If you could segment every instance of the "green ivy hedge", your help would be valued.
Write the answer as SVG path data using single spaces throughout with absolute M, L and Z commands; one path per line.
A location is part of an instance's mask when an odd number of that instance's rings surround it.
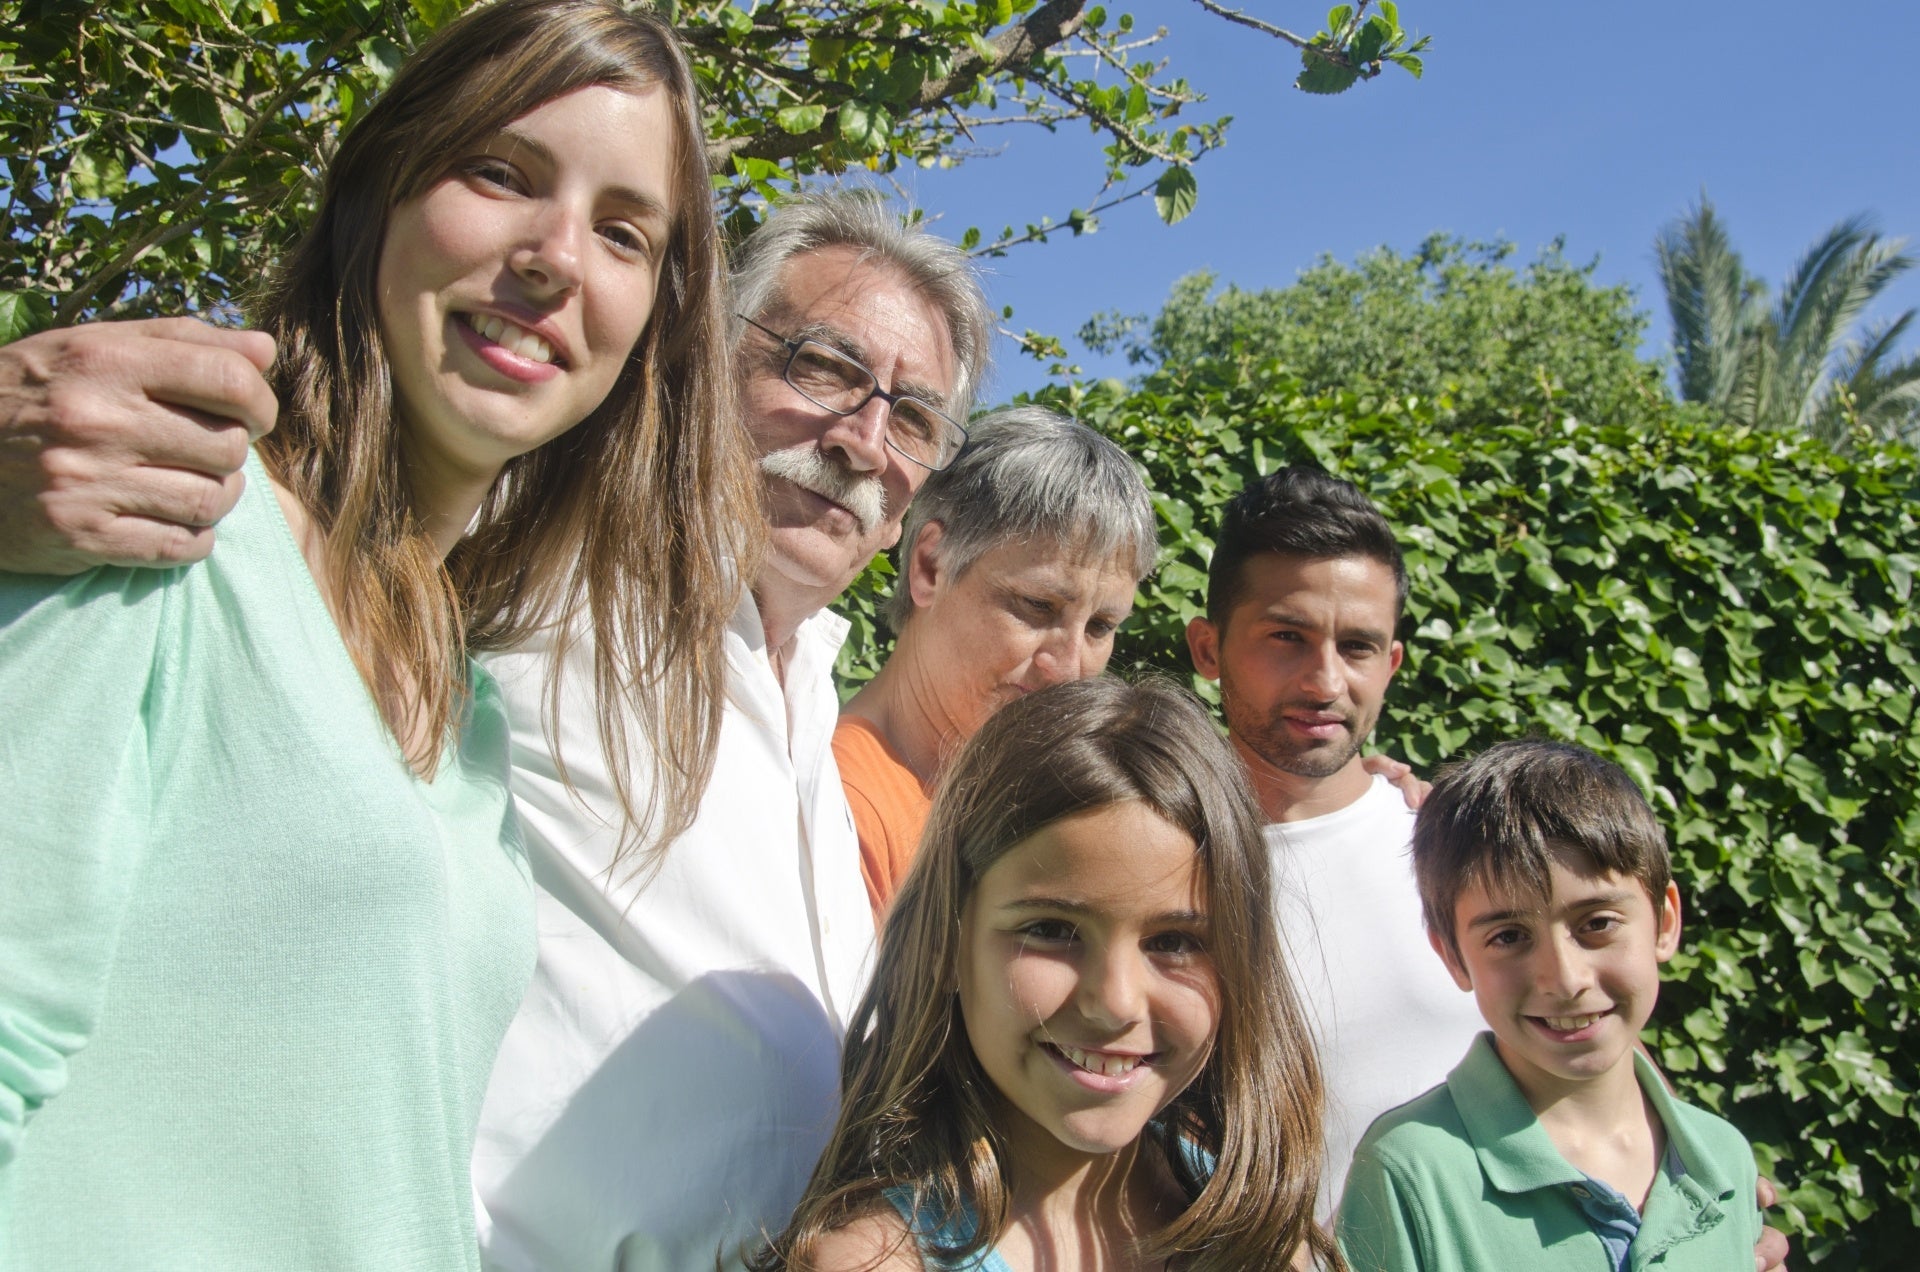
M 1848 458 L 1791 437 L 1715 430 L 1679 409 L 1632 428 L 1575 422 L 1438 430 L 1428 403 L 1306 396 L 1280 366 L 1202 364 L 1152 375 L 1136 390 L 1111 382 L 1052 390 L 1043 399 L 1103 430 L 1140 458 L 1156 496 L 1165 550 L 1114 662 L 1190 674 L 1181 633 L 1201 605 L 1217 510 L 1250 476 L 1306 459 L 1360 484 L 1400 530 L 1411 575 L 1406 654 L 1376 742 L 1422 768 L 1528 731 L 1579 741 L 1616 759 L 1642 782 L 1670 830 L 1688 925 L 1647 1041 L 1680 1089 L 1741 1126 L 1784 1195 L 1772 1221 L 1794 1234 L 1797 1261 L 1844 1269 L 1910 1268 L 1920 1235 L 1920 1039 L 1914 1038 L 1920 971 L 1911 930 L 1920 911 L 1920 636 L 1911 593 L 1920 565 L 1920 464 L 1911 450 L 1865 448 Z M 842 670 L 855 682 L 884 650 L 872 615 L 890 572 L 882 562 L 847 599 L 857 630 Z

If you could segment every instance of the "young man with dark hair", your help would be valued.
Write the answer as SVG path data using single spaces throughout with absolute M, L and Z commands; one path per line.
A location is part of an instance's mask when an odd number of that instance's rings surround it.
M 1245 764 L 1268 822 L 1281 929 L 1314 1021 L 1328 1087 L 1327 1144 L 1320 1211 L 1330 1215 L 1354 1144 L 1373 1118 L 1433 1085 L 1478 1032 L 1481 1021 L 1428 951 L 1407 853 L 1414 817 L 1399 789 L 1364 769 L 1360 754 L 1404 654 L 1395 632 L 1406 594 L 1406 571 L 1391 527 L 1359 490 L 1316 469 L 1291 466 L 1251 485 L 1228 504 L 1211 563 L 1207 617 L 1193 620 L 1186 635 L 1198 671 L 1219 681 L 1230 740 Z

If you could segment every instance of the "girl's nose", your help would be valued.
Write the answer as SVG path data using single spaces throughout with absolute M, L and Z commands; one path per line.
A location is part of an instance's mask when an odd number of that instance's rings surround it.
M 1135 1023 L 1145 1017 L 1146 985 L 1147 973 L 1135 951 L 1122 949 L 1102 950 L 1083 967 L 1080 985 L 1081 1012 L 1088 1020 L 1102 1027 L 1115 1029 Z

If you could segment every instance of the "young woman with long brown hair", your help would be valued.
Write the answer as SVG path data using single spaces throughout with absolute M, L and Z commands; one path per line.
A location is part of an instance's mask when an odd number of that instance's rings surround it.
M 278 343 L 279 426 L 248 462 L 249 487 L 207 562 L 163 572 L 104 568 L 70 579 L 0 577 L 0 762 L 9 814 L 0 868 L 0 1267 L 467 1269 L 477 1264 L 467 1167 L 485 1079 L 534 957 L 529 884 L 506 786 L 506 730 L 496 689 L 468 658 L 542 625 L 594 628 L 601 735 L 616 752 L 632 727 L 660 759 L 658 790 L 622 793 L 633 824 L 661 837 L 689 819 L 711 760 L 721 701 L 720 637 L 756 548 L 757 490 L 729 396 L 718 257 L 692 76 L 667 26 L 597 0 L 507 0 L 456 21 L 422 48 L 342 140 L 313 223 L 253 313 Z

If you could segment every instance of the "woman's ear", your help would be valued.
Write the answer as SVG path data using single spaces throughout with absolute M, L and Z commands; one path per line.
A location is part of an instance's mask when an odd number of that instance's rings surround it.
M 938 558 L 938 550 L 944 539 L 944 529 L 939 521 L 928 521 L 920 527 L 908 551 L 905 564 L 906 582 L 914 608 L 923 608 L 931 604 L 938 587 L 945 577 Z

